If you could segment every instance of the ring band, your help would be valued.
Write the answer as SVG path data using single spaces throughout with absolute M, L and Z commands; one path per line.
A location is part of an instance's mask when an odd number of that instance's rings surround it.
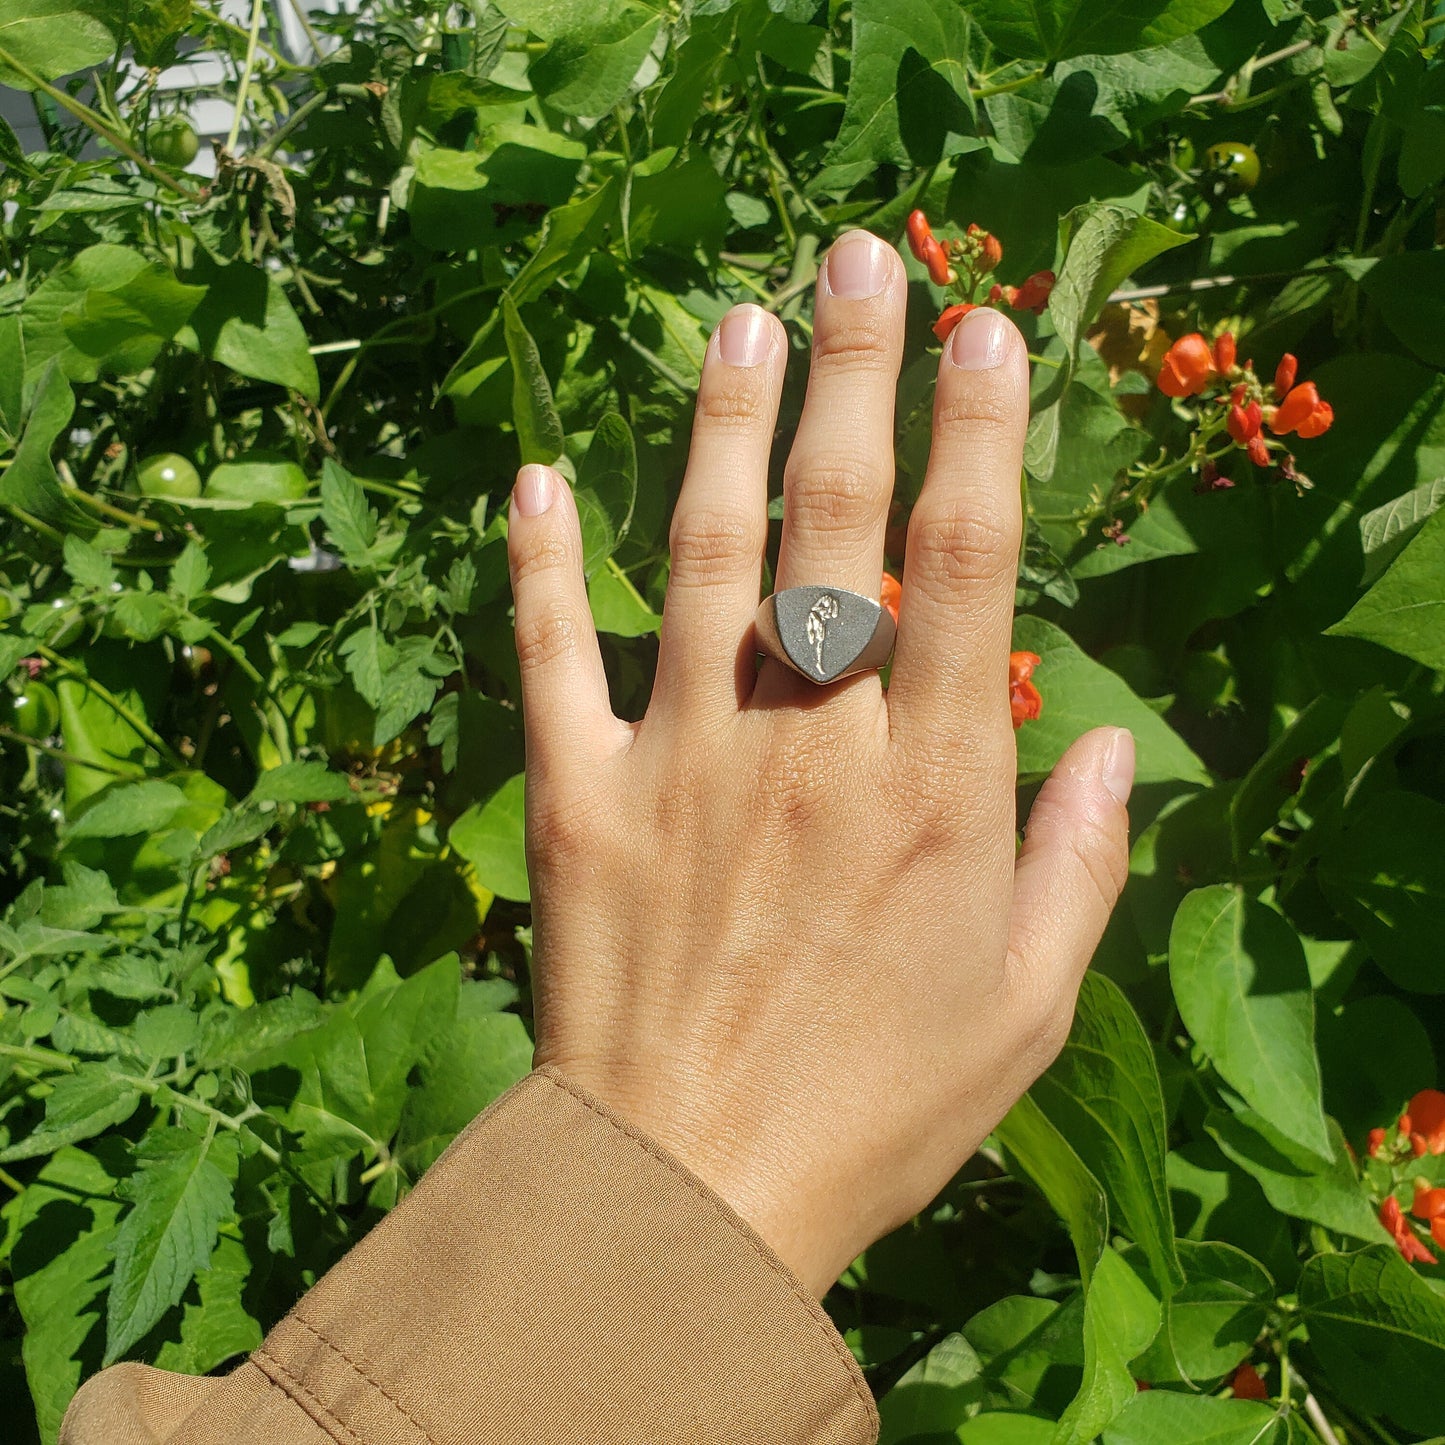
M 858 593 L 832 587 L 812 585 L 786 588 L 763 599 L 755 617 L 756 648 L 820 686 L 858 672 L 881 668 L 891 656 L 896 633 L 893 617 L 878 601 Z

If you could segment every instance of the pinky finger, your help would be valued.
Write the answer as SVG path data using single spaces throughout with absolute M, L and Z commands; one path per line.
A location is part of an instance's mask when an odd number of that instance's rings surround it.
M 515 609 L 515 640 L 520 671 L 528 780 L 589 767 L 630 740 L 631 729 L 612 714 L 608 686 L 586 589 L 580 523 L 574 499 L 564 478 L 552 468 L 533 464 L 522 467 L 512 494 L 508 522 L 508 555 Z
M 1128 872 L 1128 798 L 1134 775 L 1133 736 L 1123 728 L 1099 728 L 1076 740 L 1061 758 L 1035 800 L 1016 863 L 1010 930 L 1010 955 L 1021 1008 L 1049 1013 L 1057 1008 L 1071 1016 L 1075 995 L 1119 896 Z

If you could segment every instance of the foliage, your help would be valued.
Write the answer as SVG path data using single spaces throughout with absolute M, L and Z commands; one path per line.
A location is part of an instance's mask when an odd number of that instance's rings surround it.
M 1070 740 L 1095 723 L 1127 723 L 1140 742 L 1132 875 L 1063 1055 L 929 1212 L 858 1259 L 828 1301 L 882 1400 L 885 1442 L 1395 1441 L 1445 1432 L 1445 1283 L 1413 1183 L 1445 1184 L 1445 1127 L 1396 1116 L 1435 1109 L 1445 921 L 1445 589 L 1444 10 L 1438 0 L 1089 0 L 689 0 L 667 7 L 511 0 L 449 8 L 376 0 L 299 64 L 273 48 L 277 8 L 255 0 L 251 30 L 187 0 L 0 0 L 0 82 L 32 98 L 47 144 L 31 155 L 1 126 L 0 509 L 4 917 L 0 930 L 0 1157 L 6 1438 L 50 1440 L 80 1378 L 119 1357 L 200 1373 L 232 1363 L 413 1182 L 468 1119 L 531 1066 L 518 686 L 505 571 L 506 496 L 519 461 L 553 461 L 577 480 L 593 605 L 620 714 L 646 707 L 667 570 L 665 537 L 706 336 L 730 303 L 758 299 L 785 318 L 795 349 L 783 420 L 797 417 L 817 256 L 842 228 L 863 224 L 901 242 L 911 210 L 1000 281 L 962 297 L 913 261 L 894 541 L 921 484 L 941 306 L 1012 303 L 1036 359 L 1017 637 L 1043 710 L 1017 732 L 1022 805 Z M 155 72 L 184 51 L 211 55 L 239 112 L 210 179 L 183 169 L 190 96 L 160 91 Z M 1286 351 L 1304 360 L 1298 465 L 1267 431 L 1271 369 Z M 1209 377 L 1252 377 L 1233 411 L 1208 399 Z

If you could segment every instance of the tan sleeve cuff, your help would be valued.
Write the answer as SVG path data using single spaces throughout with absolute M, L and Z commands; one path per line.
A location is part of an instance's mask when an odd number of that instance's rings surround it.
M 554 1068 L 547 1065 L 516 1084 L 467 1127 L 408 1197 L 311 1290 L 242 1367 L 167 1422 L 172 1428 L 131 1437 L 183 1445 L 336 1440 L 344 1445 L 582 1445 L 707 1445 L 753 1441 L 777 1445 L 874 1445 L 879 1418 L 861 1370 L 821 1306 L 732 1208 L 672 1156 Z M 90 1445 L 80 1407 L 64 1437 L 75 1445 Z M 92 1409 L 103 1405 L 106 1371 L 81 1392 Z

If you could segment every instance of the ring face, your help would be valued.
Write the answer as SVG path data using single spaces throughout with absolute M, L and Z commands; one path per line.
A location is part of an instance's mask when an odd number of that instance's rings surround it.
M 813 585 L 788 588 L 763 600 L 754 623 L 760 649 L 815 683 L 824 684 L 858 672 L 882 667 L 892 651 L 895 629 L 891 615 L 876 601 L 859 593 L 831 587 Z

